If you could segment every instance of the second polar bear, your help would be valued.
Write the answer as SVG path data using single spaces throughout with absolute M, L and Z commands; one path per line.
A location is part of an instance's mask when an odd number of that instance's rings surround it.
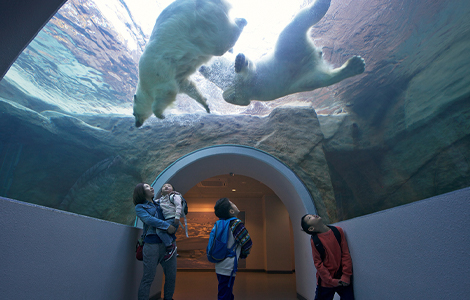
M 238 54 L 235 60 L 235 64 L 227 62 L 225 58 L 216 59 L 211 65 L 201 67 L 200 72 L 208 79 L 224 90 L 223 97 L 226 102 L 244 106 L 249 105 L 251 100 L 270 101 L 294 93 L 309 91 L 334 84 L 349 77 L 363 73 L 365 68 L 364 60 L 359 56 L 353 56 L 340 67 L 334 69 L 323 59 L 321 50 L 315 47 L 308 35 L 308 29 L 319 21 L 328 11 L 331 0 L 317 0 L 298 12 L 291 22 L 286 26 L 280 34 L 273 51 L 255 62 L 251 61 L 243 53 Z
M 232 48 L 247 23 L 245 19 L 239 18 L 233 20 L 229 19 L 228 14 L 231 7 L 226 0 L 176 0 L 163 10 L 158 17 L 150 38 L 139 61 L 139 78 L 135 95 L 133 107 L 136 127 L 140 127 L 146 119 L 150 117 L 153 112 L 157 118 L 163 118 L 163 112 L 175 99 L 178 93 L 184 93 L 199 102 L 209 113 L 209 108 L 206 101 L 196 86 L 189 78 L 202 64 L 208 61 L 214 56 L 220 56 Z

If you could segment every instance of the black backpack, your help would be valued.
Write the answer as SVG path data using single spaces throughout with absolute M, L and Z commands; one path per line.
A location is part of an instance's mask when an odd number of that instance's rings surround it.
M 316 234 L 315 234 L 311 236 L 311 237 L 315 246 L 315 247 L 319 253 L 322 261 L 324 261 L 325 257 L 325 251 L 324 247 L 322 243 Z M 338 229 L 334 226 L 327 225 L 333 232 L 337 241 L 341 249 L 341 235 Z M 340 279 L 342 275 L 342 265 L 340 265 L 340 267 L 337 272 L 336 271 L 333 277 L 333 278 Z M 321 277 L 319 277 L 318 281 L 318 285 L 320 285 L 321 281 Z

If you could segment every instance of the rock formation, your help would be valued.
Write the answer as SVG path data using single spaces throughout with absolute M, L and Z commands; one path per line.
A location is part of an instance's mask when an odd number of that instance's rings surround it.
M 265 118 L 247 115 L 235 116 L 208 115 L 197 117 L 190 115 L 173 117 L 154 122 L 140 129 L 134 128 L 133 116 L 80 116 L 74 117 L 50 111 L 41 114 L 0 99 L 0 109 L 3 113 L 0 123 L 6 130 L 0 136 L 4 146 L 4 153 L 17 162 L 8 173 L 4 167 L 0 174 L 13 183 L 2 191 L 3 195 L 20 200 L 62 209 L 95 217 L 129 224 L 135 216 L 131 193 L 136 183 L 143 181 L 150 182 L 170 164 L 179 158 L 195 150 L 216 144 L 237 144 L 255 147 L 273 155 L 288 165 L 304 182 L 314 196 L 318 210 L 324 215 L 329 214 L 336 220 L 334 198 L 328 174 L 328 168 L 322 149 L 323 136 L 314 109 L 310 108 L 277 109 Z

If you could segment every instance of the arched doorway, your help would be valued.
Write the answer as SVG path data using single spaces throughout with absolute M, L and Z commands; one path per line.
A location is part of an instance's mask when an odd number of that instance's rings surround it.
M 300 226 L 297 222 L 305 213 L 317 213 L 311 194 L 294 172 L 278 159 L 267 153 L 251 147 L 236 145 L 218 145 L 197 150 L 180 158 L 163 171 L 155 180 L 152 185 L 158 187 L 169 181 L 178 188 L 179 192 L 184 194 L 200 181 L 217 175 L 233 173 L 250 177 L 262 182 L 276 193 L 286 208 L 293 223 L 294 233 L 296 284 L 298 295 L 313 295 L 315 287 L 311 283 L 315 270 L 311 256 L 311 249 L 309 240 L 306 235 L 299 230 Z

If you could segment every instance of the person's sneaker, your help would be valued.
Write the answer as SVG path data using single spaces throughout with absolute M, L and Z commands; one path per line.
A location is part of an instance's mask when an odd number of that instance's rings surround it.
M 173 256 L 176 252 L 177 248 L 174 242 L 170 247 L 171 247 L 166 253 L 163 259 L 165 262 L 172 258 Z

